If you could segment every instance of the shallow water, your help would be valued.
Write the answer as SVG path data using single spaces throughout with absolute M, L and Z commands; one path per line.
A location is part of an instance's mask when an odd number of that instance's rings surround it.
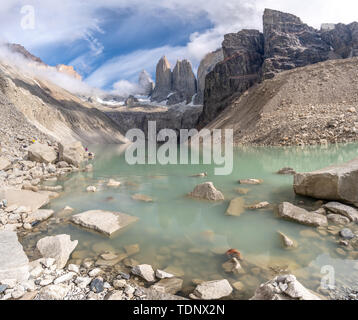
M 312 228 L 281 220 L 275 217 L 273 210 L 268 209 L 252 211 L 248 210 L 238 218 L 224 215 L 230 200 L 236 197 L 244 197 L 247 204 L 265 201 L 275 204 L 287 201 L 305 206 L 312 210 L 315 206 L 315 201 L 295 196 L 292 188 L 293 176 L 278 176 L 275 172 L 284 167 L 291 167 L 298 171 L 309 171 L 353 159 L 358 155 L 357 144 L 323 147 L 285 148 L 265 148 L 243 147 L 235 149 L 234 160 L 234 172 L 229 176 L 213 176 L 214 165 L 142 165 L 130 166 L 126 164 L 122 148 L 115 146 L 94 146 L 89 148 L 96 153 L 93 173 L 76 173 L 59 182 L 65 187 L 61 197 L 53 201 L 50 206 L 57 212 L 69 205 L 76 210 L 73 214 L 94 209 L 118 211 L 139 217 L 140 221 L 124 230 L 112 239 L 90 232 L 68 223 L 57 224 L 53 221 L 39 227 L 39 232 L 27 236 L 22 240 L 34 247 L 35 241 L 44 236 L 65 233 L 70 234 L 72 239 L 80 240 L 76 252 L 86 251 L 87 256 L 95 256 L 106 251 L 122 252 L 125 245 L 139 244 L 140 252 L 132 257 L 140 263 L 150 264 L 157 268 L 164 269 L 171 265 L 180 268 L 184 275 L 185 284 L 182 295 L 187 295 L 193 288 L 192 279 L 211 280 L 225 278 L 232 282 L 241 281 L 246 289 L 241 292 L 234 291 L 231 299 L 246 299 L 251 297 L 259 284 L 280 272 L 292 271 L 304 285 L 315 291 L 319 287 L 322 275 L 321 266 L 332 265 L 335 269 L 336 282 L 347 281 L 346 278 L 357 274 L 353 267 L 353 258 L 358 259 L 352 252 L 343 257 L 336 253 L 338 238 L 332 235 L 322 236 Z M 205 181 L 212 181 L 216 187 L 224 193 L 226 200 L 221 203 L 213 203 L 191 199 L 185 196 L 198 184 Z M 246 274 L 238 276 L 225 273 L 221 265 L 227 260 L 221 251 L 236 247 L 250 264 L 245 267 Z M 297 242 L 300 246 L 295 250 L 289 251 L 282 249 L 277 231 L 282 231 Z M 238 185 L 238 179 L 256 178 L 265 180 L 262 185 L 252 186 Z M 154 203 L 143 203 L 132 199 L 133 194 L 143 194 L 153 198 Z M 110 188 L 105 185 L 109 178 L 121 181 L 122 185 L 118 188 Z M 86 187 L 90 185 L 97 185 L 98 193 L 86 193 Z M 205 178 L 192 178 L 188 176 L 207 171 L 209 176 Z M 248 195 L 240 195 L 235 191 L 238 187 L 250 189 Z M 314 231 L 309 234 L 301 233 L 306 230 Z M 255 265 L 262 269 L 255 269 Z

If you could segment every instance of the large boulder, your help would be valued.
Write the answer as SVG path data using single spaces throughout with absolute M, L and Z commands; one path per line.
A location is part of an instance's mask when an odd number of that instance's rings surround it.
M 54 210 L 50 210 L 40 209 L 36 211 L 29 214 L 28 215 L 24 220 L 24 224 L 25 223 L 41 222 L 48 219 L 54 214 Z
M 60 143 L 59 146 L 59 159 L 60 161 L 64 161 L 75 166 L 76 167 L 80 167 L 81 163 L 84 161 L 85 157 L 85 150 L 81 143 L 82 142 L 77 141 L 76 142 L 66 143 Z
M 327 200 L 343 202 L 357 206 L 358 206 L 358 158 L 353 159 L 355 160 L 339 165 L 335 165 L 316 171 L 305 173 L 299 173 L 294 176 L 294 189 L 295 193 L 301 195 L 323 200 Z
M 151 265 L 145 264 L 141 265 L 138 265 L 133 267 L 131 271 L 132 273 L 133 274 L 139 276 L 148 282 L 153 282 L 157 279 L 155 277 L 155 273 Z
M 254 296 L 249 300 L 321 300 L 321 298 L 313 293 L 307 289 L 298 281 L 294 275 L 284 275 L 282 276 L 278 276 L 272 280 L 271 280 L 266 283 L 261 285 L 256 291 Z
M 282 218 L 302 224 L 315 227 L 324 226 L 328 226 L 328 221 L 326 216 L 314 212 L 310 212 L 302 208 L 293 205 L 287 202 L 283 202 L 285 203 L 280 204 L 278 208 L 278 217 Z
M 180 291 L 181 291 L 183 283 L 183 280 L 178 278 L 170 278 L 168 279 L 163 279 L 150 287 L 153 289 L 159 291 L 163 293 L 169 293 L 174 295 Z
M 217 300 L 228 296 L 232 294 L 233 289 L 228 281 L 229 280 L 223 279 L 225 280 L 217 280 L 206 282 L 204 282 L 197 286 L 193 293 L 194 296 L 199 299 L 206 300 Z
M 99 210 L 91 210 L 73 216 L 71 219 L 72 222 L 85 228 L 94 230 L 108 236 L 112 236 L 112 235 L 138 220 L 138 218 L 133 216 L 118 212 L 105 211 Z
M 206 182 L 195 187 L 194 191 L 190 193 L 189 192 L 189 196 L 194 198 L 212 201 L 220 201 L 224 200 L 224 196 L 220 191 L 215 188 L 212 182 Z
M 69 235 L 61 234 L 63 235 L 51 236 L 40 239 L 37 243 L 37 248 L 40 252 L 44 258 L 51 258 L 55 259 L 57 267 L 61 269 L 65 267 L 69 259 L 71 254 L 75 249 L 78 244 L 78 240 L 71 241 L 71 237 Z
M 171 67 L 169 62 L 165 56 L 159 60 L 159 61 L 156 68 L 156 82 L 155 87 L 153 91 L 151 99 L 152 101 L 161 102 L 167 99 L 167 98 L 171 91 L 172 85 L 172 76 Z
M 54 163 L 57 159 L 57 152 L 51 147 L 45 144 L 41 144 L 36 142 L 37 143 L 32 144 L 28 149 L 28 160 L 43 163 Z
M 15 279 L 20 282 L 29 279 L 29 261 L 24 251 L 22 246 L 19 242 L 16 232 L 10 231 L 0 231 L 0 284 L 2 280 Z

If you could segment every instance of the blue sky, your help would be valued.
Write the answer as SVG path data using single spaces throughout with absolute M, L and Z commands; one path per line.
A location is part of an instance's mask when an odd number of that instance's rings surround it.
M 195 70 L 205 54 L 220 47 L 224 34 L 231 32 L 237 32 L 243 28 L 251 28 L 262 29 L 262 14 L 265 7 L 293 13 L 301 17 L 303 21 L 317 28 L 324 22 L 341 22 L 348 23 L 358 19 L 356 15 L 358 5 L 356 0 L 290 0 L 150 0 L 1 0 L 0 9 L 0 40 L 19 43 L 50 65 L 63 64 L 73 65 L 83 77 L 85 82 L 92 86 L 108 90 L 112 89 L 114 84 L 121 80 L 135 82 L 141 69 L 145 69 L 154 76 L 156 63 L 162 55 L 166 55 L 173 66 L 177 59 L 187 58 L 191 61 Z M 34 28 L 24 29 L 21 23 L 26 14 L 20 10 L 28 4 L 34 9 Z

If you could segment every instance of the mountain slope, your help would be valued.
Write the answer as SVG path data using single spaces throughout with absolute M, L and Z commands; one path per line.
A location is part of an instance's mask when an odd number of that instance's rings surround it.
M 274 78 L 255 85 L 237 99 L 213 121 L 206 128 L 234 129 L 234 140 L 236 144 L 272 145 L 299 145 L 325 143 L 346 142 L 358 140 L 358 57 L 344 60 L 331 60 L 313 65 L 295 69 L 277 74 Z
M 1 101 L 5 101 L 23 114 L 27 121 L 33 125 L 39 130 L 59 141 L 66 141 L 79 140 L 86 144 L 93 143 L 126 143 L 127 141 L 121 133 L 119 126 L 105 115 L 105 114 L 85 103 L 69 92 L 49 81 L 35 76 L 8 64 L 0 61 L 0 95 L 3 99 L 0 101 L 0 108 L 5 111 L 1 105 Z

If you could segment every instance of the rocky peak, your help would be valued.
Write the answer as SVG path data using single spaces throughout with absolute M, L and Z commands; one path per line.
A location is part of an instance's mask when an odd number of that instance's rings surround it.
M 280 32 L 287 33 L 296 32 L 299 30 L 307 29 L 309 27 L 303 23 L 300 18 L 294 15 L 270 9 L 265 9 L 263 17 L 263 29 L 265 34 L 273 30 Z
M 263 45 L 264 41 L 263 40 L 263 35 L 259 31 L 255 30 L 249 30 L 245 29 L 237 33 L 231 33 L 224 36 L 224 40 L 222 44 L 224 59 L 228 58 L 236 54 L 241 50 L 248 50 L 263 53 L 264 50 Z
M 167 96 L 170 94 L 172 86 L 172 76 L 171 67 L 169 62 L 165 56 L 163 56 L 159 61 L 156 68 L 156 83 L 152 96 L 152 101 L 160 102 L 166 100 Z
M 138 84 L 141 92 L 139 93 L 146 95 L 146 96 L 150 96 L 152 94 L 154 87 L 154 83 L 149 74 L 146 70 L 142 70 L 139 76 Z
M 186 103 L 190 103 L 192 101 L 192 97 L 196 94 L 197 88 L 196 82 L 196 78 L 193 72 L 191 62 L 187 60 L 182 61 L 178 60 L 175 67 L 173 71 L 173 83 L 172 90 L 181 97 L 180 98 L 184 98 L 186 101 Z M 181 101 L 177 101 L 177 103 Z
M 79 80 L 82 80 L 82 76 L 76 72 L 73 66 L 70 66 L 61 64 L 56 66 L 57 71 L 68 75 L 75 78 Z
M 45 65 L 45 63 L 39 58 L 30 53 L 26 48 L 19 44 L 7 43 L 6 46 L 11 52 L 19 54 L 25 58 L 29 60 L 40 64 Z

